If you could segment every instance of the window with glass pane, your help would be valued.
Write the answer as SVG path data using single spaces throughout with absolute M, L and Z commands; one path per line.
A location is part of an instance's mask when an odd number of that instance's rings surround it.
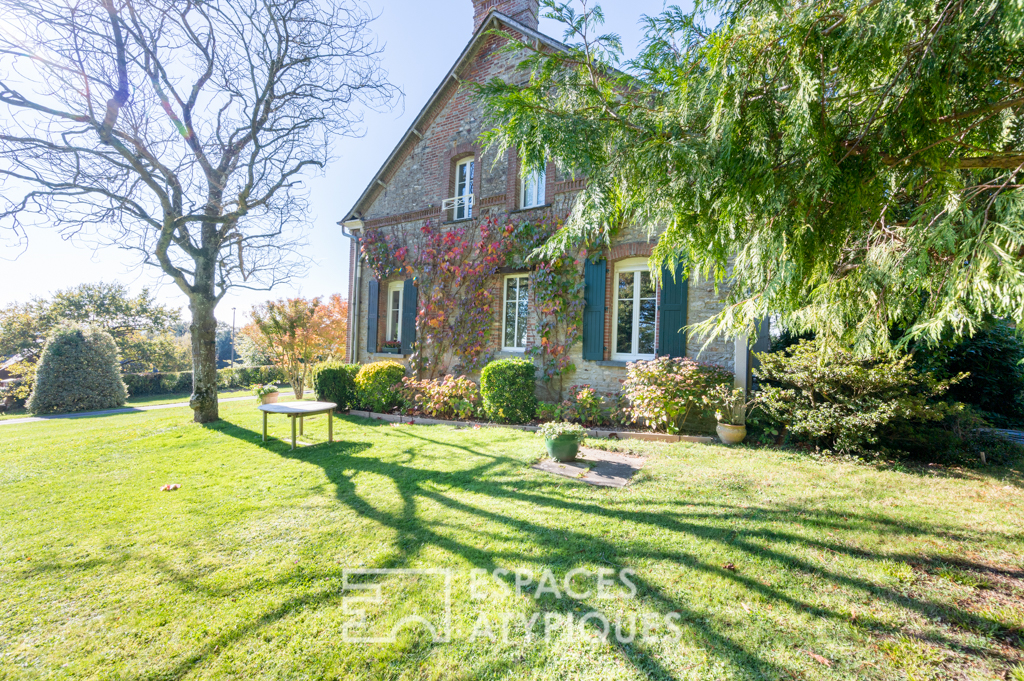
M 632 271 L 620 271 L 616 273 L 616 291 L 615 354 L 632 358 L 644 356 L 653 356 L 655 351 L 656 293 L 656 286 L 649 271 L 636 269 Z
M 471 159 L 458 163 L 456 171 L 456 198 L 460 200 L 456 204 L 454 219 L 458 220 L 472 218 L 472 208 L 470 201 L 474 191 L 474 182 L 475 162 Z
M 520 275 L 506 276 L 505 283 L 505 294 L 503 344 L 504 349 L 509 350 L 526 349 L 526 333 L 528 309 L 528 276 Z
M 521 208 L 525 209 L 544 205 L 546 198 L 545 194 L 546 176 L 546 171 L 528 173 L 523 177 L 522 186 Z
M 401 327 L 403 282 L 398 281 L 389 285 L 387 301 L 387 324 L 385 341 L 396 341 L 401 340 Z

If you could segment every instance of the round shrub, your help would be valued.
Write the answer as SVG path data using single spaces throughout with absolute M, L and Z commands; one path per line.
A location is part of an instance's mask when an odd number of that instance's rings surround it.
M 535 395 L 536 377 L 536 368 L 531 361 L 524 359 L 504 359 L 491 362 L 481 372 L 481 390 L 484 410 L 490 420 L 499 423 L 521 424 L 530 422 L 534 419 L 537 403 Z
M 356 377 L 361 369 L 361 365 L 336 362 L 324 362 L 315 366 L 311 373 L 311 384 L 317 400 L 338 404 L 338 409 L 344 411 L 352 408 L 356 400 Z
M 708 417 L 708 410 L 702 397 L 718 385 L 731 385 L 734 381 L 733 373 L 722 367 L 695 361 L 689 358 L 660 357 L 649 361 L 640 361 L 629 364 L 627 379 L 623 384 L 622 395 L 630 402 L 626 412 L 635 421 L 645 423 L 656 430 L 674 434 L 689 430 L 699 430 Z
M 111 335 L 101 330 L 70 325 L 56 328 L 47 340 L 37 369 L 35 385 L 27 407 L 32 413 L 63 413 L 123 407 L 126 399 L 126 388 L 122 379 L 118 359 L 118 349 Z
M 402 379 L 405 375 L 405 367 L 397 362 L 388 360 L 368 364 L 361 367 L 355 377 L 356 391 L 356 398 L 359 406 L 369 411 L 381 413 L 390 413 L 403 402 L 400 391 Z

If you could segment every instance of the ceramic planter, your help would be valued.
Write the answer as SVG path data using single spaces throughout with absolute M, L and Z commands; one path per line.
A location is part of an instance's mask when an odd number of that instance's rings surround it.
M 261 400 L 264 405 L 270 404 L 274 404 L 278 403 L 280 392 L 274 392 L 262 396 Z
M 577 456 L 580 444 L 579 440 L 574 436 L 562 436 L 555 438 L 545 438 L 546 447 L 551 458 L 561 462 L 566 462 L 575 460 Z
M 746 427 L 727 424 L 719 423 L 716 429 L 718 436 L 724 444 L 730 445 L 739 444 L 745 439 L 747 432 Z

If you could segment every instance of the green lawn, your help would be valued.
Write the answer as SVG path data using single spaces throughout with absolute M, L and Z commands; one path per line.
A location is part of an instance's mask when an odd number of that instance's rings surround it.
M 510 430 L 382 425 L 354 419 L 335 419 L 336 444 L 327 445 L 325 419 L 307 423 L 306 442 L 320 443 L 292 452 L 283 441 L 260 442 L 260 415 L 248 401 L 221 405 L 224 422 L 210 427 L 194 425 L 187 409 L 0 428 L 0 678 L 463 679 L 1023 679 L 1021 638 L 1024 616 L 1024 482 L 1019 470 L 895 470 L 743 448 L 636 444 L 651 457 L 636 481 L 624 490 L 603 490 L 533 471 L 543 444 L 533 435 Z M 434 643 L 424 628 L 405 627 L 391 643 L 346 643 L 346 635 L 385 636 L 401 619 L 415 615 L 443 624 L 445 574 L 451 575 L 451 641 Z M 562 579 L 575 568 L 588 570 L 570 583 L 573 593 L 537 597 L 524 572 L 516 594 L 515 570 Z M 637 590 L 634 597 L 617 578 L 600 598 L 595 572 L 624 569 Z M 623 640 L 599 638 L 598 617 L 577 625 L 590 612 L 622 625 Z M 630 620 L 645 613 L 659 617 L 649 634 L 629 642 Z M 355 575 L 346 569 L 447 569 L 440 574 Z M 474 571 L 509 570 L 485 579 L 484 600 L 473 599 Z M 373 593 L 353 586 L 380 587 L 381 603 L 354 603 L 346 599 Z M 366 610 L 366 628 L 353 628 L 353 608 Z M 272 435 L 287 436 L 287 420 L 271 420 Z M 181 483 L 178 492 L 158 492 L 165 483 Z M 577 624 L 566 634 L 566 614 Z
M 188 403 L 191 393 L 178 394 L 132 397 L 127 400 L 125 407 L 152 406 L 180 403 Z M 251 396 L 251 392 L 247 390 L 225 390 L 218 393 L 219 399 L 233 398 Z M 23 409 L 19 409 L 0 415 L 0 421 L 24 418 L 34 416 Z M 281 401 L 288 401 L 294 399 L 290 392 L 282 393 Z

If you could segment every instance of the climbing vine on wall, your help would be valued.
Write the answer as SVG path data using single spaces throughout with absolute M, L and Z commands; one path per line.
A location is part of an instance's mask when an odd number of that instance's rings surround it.
M 564 252 L 556 257 L 536 255 L 536 251 L 562 226 L 553 220 L 514 221 L 508 217 L 493 217 L 454 226 L 439 226 L 429 221 L 414 235 L 386 235 L 379 230 L 368 231 L 362 241 L 363 251 L 377 277 L 382 280 L 402 273 L 415 277 L 418 290 L 417 337 L 412 363 L 420 377 L 436 378 L 452 372 L 473 373 L 492 358 L 494 321 L 500 307 L 501 286 L 494 284 L 501 268 L 531 270 L 531 305 L 536 323 L 533 343 L 526 351 L 537 362 L 540 374 L 555 399 L 560 399 L 563 379 L 575 370 L 569 351 L 580 340 L 584 307 L 582 265 L 586 250 L 576 254 Z
M 379 228 L 367 230 L 360 240 L 361 249 L 377 279 L 384 280 L 407 271 L 407 262 L 409 249 L 400 233 L 389 235 Z
M 412 358 L 413 365 L 421 376 L 433 378 L 447 374 L 457 365 L 459 373 L 471 373 L 482 367 L 488 359 L 493 320 L 498 308 L 493 280 L 504 261 L 497 220 L 489 219 L 479 223 L 442 229 L 428 222 L 420 231 L 421 239 L 414 266 L 419 295 L 417 348 Z

